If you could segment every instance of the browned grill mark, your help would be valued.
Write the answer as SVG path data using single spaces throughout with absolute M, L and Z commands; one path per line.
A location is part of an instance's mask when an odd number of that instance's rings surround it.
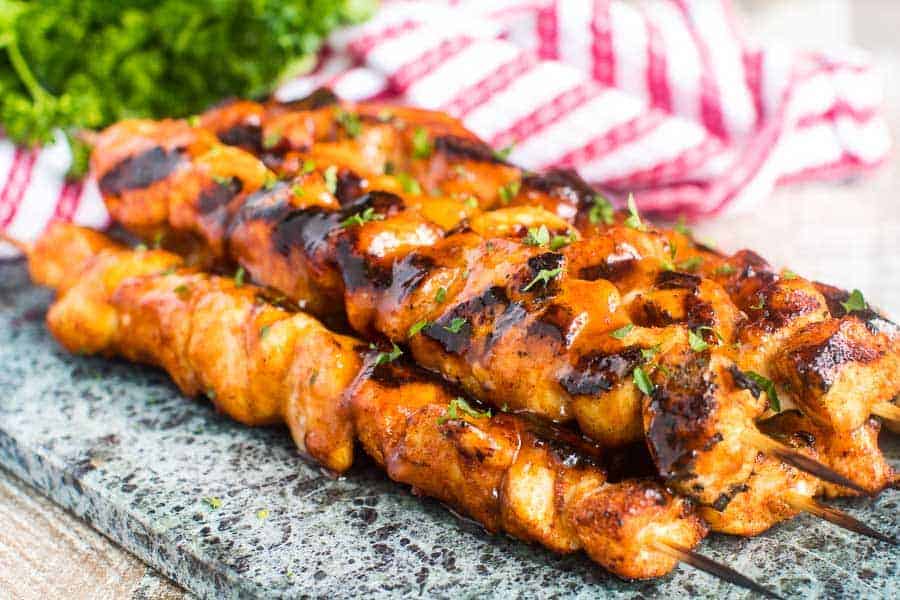
M 109 196 L 116 195 L 128 190 L 145 188 L 168 177 L 184 159 L 182 152 L 178 150 L 168 151 L 158 146 L 139 154 L 126 158 L 106 173 L 99 181 L 99 188 L 102 194 Z

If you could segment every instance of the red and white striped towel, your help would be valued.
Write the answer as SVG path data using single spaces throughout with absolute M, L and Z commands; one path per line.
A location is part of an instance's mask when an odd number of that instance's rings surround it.
M 383 99 L 446 111 L 463 119 L 467 126 L 496 147 L 515 144 L 510 160 L 529 168 L 573 167 L 590 181 L 614 190 L 633 191 L 641 209 L 668 215 L 701 216 L 752 209 L 781 182 L 850 175 L 876 166 L 885 160 L 891 147 L 887 127 L 881 115 L 881 76 L 859 51 L 802 53 L 783 48 L 758 46 L 746 39 L 734 17 L 729 0 L 662 0 L 641 4 L 611 0 L 446 0 L 434 2 L 386 1 L 371 22 L 333 34 L 314 73 L 284 84 L 277 93 L 282 100 L 301 96 L 324 84 L 350 100 Z M 0 228 L 20 239 L 34 239 L 50 219 L 61 218 L 98 226 L 107 220 L 94 183 L 64 184 L 62 178 L 70 158 L 63 140 L 34 153 L 0 142 Z

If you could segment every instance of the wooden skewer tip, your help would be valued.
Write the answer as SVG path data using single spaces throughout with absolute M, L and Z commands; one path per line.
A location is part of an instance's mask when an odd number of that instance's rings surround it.
M 841 510 L 821 504 L 814 499 L 791 493 L 786 496 L 786 500 L 790 506 L 796 510 L 808 513 L 847 530 L 896 546 L 899 542 L 894 538 L 876 530 Z

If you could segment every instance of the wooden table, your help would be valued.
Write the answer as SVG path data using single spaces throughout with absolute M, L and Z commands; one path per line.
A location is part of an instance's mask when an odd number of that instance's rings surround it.
M 894 160 L 873 177 L 852 183 L 812 184 L 779 189 L 756 214 L 705 223 L 695 228 L 700 238 L 710 238 L 727 251 L 752 246 L 777 265 L 785 265 L 802 274 L 866 292 L 866 298 L 894 315 L 900 315 L 900 162 Z M 4 471 L 0 470 L 0 594 L 4 598 L 151 598 L 172 599 L 190 596 L 147 566 Z M 900 3 L 893 0 L 857 0 L 853 5 L 852 31 L 857 44 L 872 50 L 887 69 L 887 103 L 894 139 L 900 141 L 900 49 L 895 38 L 900 26 Z

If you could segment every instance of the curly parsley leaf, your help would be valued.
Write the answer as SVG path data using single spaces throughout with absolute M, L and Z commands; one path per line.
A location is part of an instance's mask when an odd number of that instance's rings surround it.
M 474 408 L 462 397 L 456 397 L 450 402 L 444 415 L 438 419 L 437 423 L 441 425 L 450 420 L 458 420 L 461 416 L 461 412 L 475 419 L 485 418 L 491 418 L 491 410 L 480 411 Z
M 847 299 L 846 301 L 840 303 L 848 315 L 849 314 L 855 311 L 860 312 L 864 311 L 869 307 L 865 300 L 861 291 L 857 289 L 854 289 Z

